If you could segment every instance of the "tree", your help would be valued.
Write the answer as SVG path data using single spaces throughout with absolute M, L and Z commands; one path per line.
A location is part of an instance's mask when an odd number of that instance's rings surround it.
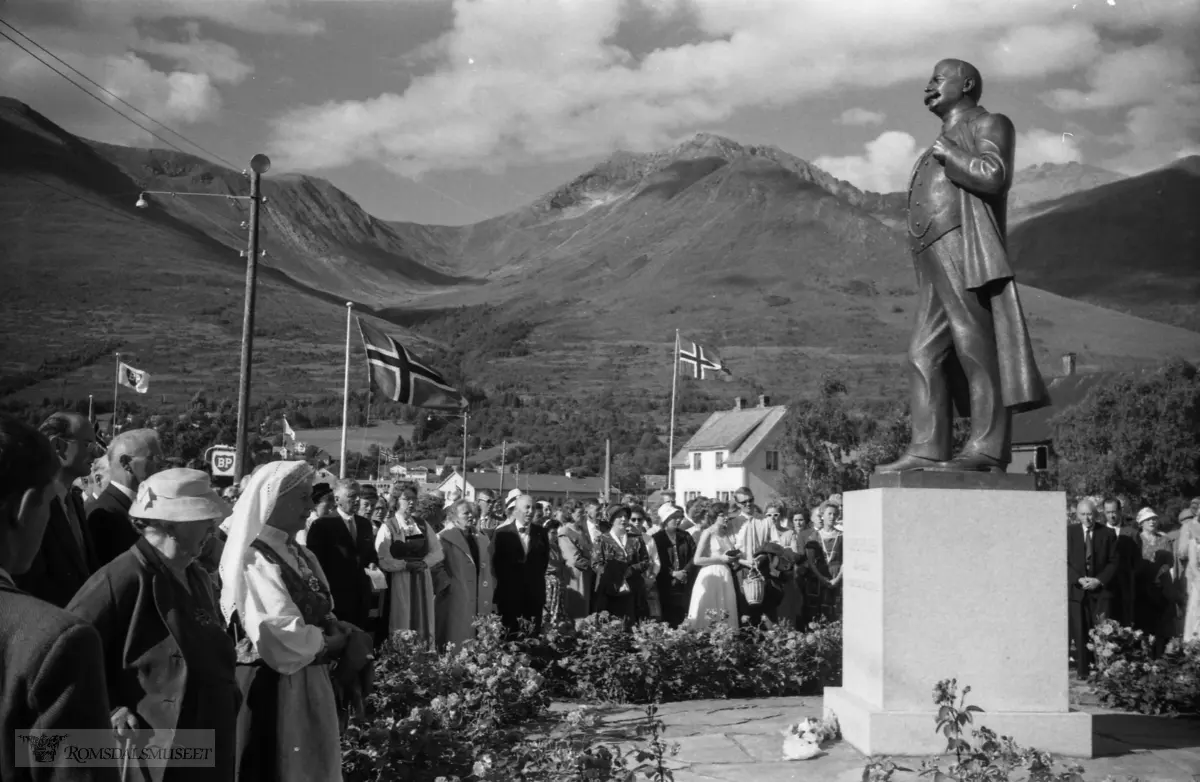
M 785 434 L 780 448 L 784 471 L 782 493 L 789 502 L 799 507 L 810 507 L 831 494 L 864 487 L 866 481 L 854 459 L 862 438 L 862 425 L 852 414 L 844 398 L 845 386 L 839 380 L 822 377 L 820 396 L 816 400 L 803 399 L 795 401 L 790 407 L 785 422 Z
M 643 472 L 630 453 L 621 453 L 614 458 L 610 470 L 610 479 L 612 487 L 619 489 L 623 493 L 629 493 L 640 494 L 643 488 Z
M 1071 494 L 1114 493 L 1140 497 L 1144 503 L 1163 509 L 1169 500 L 1200 492 L 1200 374 L 1195 366 L 1181 360 L 1170 361 L 1153 373 L 1126 372 L 1095 388 L 1082 401 L 1051 418 L 1058 484 Z

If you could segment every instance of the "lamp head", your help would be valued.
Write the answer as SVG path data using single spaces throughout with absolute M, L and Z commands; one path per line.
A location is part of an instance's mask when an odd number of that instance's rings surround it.
M 270 169 L 271 163 L 270 159 L 264 154 L 259 153 L 259 154 L 254 155 L 251 161 L 251 169 L 258 174 L 264 174 Z
M 135 205 L 138 209 L 143 209 L 147 208 L 149 204 L 145 197 L 145 193 L 140 193 Z

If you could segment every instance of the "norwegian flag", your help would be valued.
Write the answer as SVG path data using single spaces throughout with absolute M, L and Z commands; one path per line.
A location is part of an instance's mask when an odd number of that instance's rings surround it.
M 392 338 L 359 319 L 358 324 L 366 350 L 371 379 L 383 395 L 395 402 L 428 409 L 459 410 L 467 408 L 467 402 L 457 390 L 447 383 L 441 374 L 427 365 Z
M 707 379 L 711 374 L 726 379 L 732 374 L 714 351 L 704 347 L 693 341 L 686 340 L 681 337 L 678 343 L 678 358 L 681 372 L 698 379 Z

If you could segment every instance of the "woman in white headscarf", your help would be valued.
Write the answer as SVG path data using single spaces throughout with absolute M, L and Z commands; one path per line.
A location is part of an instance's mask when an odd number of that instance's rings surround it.
M 303 529 L 313 504 L 311 496 L 313 470 L 302 461 L 271 462 L 254 472 L 242 492 L 227 524 L 228 534 L 220 563 L 222 612 L 234 635 L 238 654 L 236 678 L 244 700 L 237 727 L 238 779 L 248 782 L 328 782 L 341 780 L 341 753 L 338 709 L 328 663 L 343 653 L 349 637 L 347 627 L 335 619 L 328 583 L 315 557 L 295 541 L 296 534 Z

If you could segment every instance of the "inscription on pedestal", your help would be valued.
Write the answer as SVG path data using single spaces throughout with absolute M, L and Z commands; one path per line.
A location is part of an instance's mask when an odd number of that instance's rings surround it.
M 849 589 L 858 589 L 875 592 L 881 591 L 881 584 L 879 555 L 879 543 L 875 538 L 861 537 L 846 537 L 847 560 L 849 565 L 843 578 L 845 587 Z

